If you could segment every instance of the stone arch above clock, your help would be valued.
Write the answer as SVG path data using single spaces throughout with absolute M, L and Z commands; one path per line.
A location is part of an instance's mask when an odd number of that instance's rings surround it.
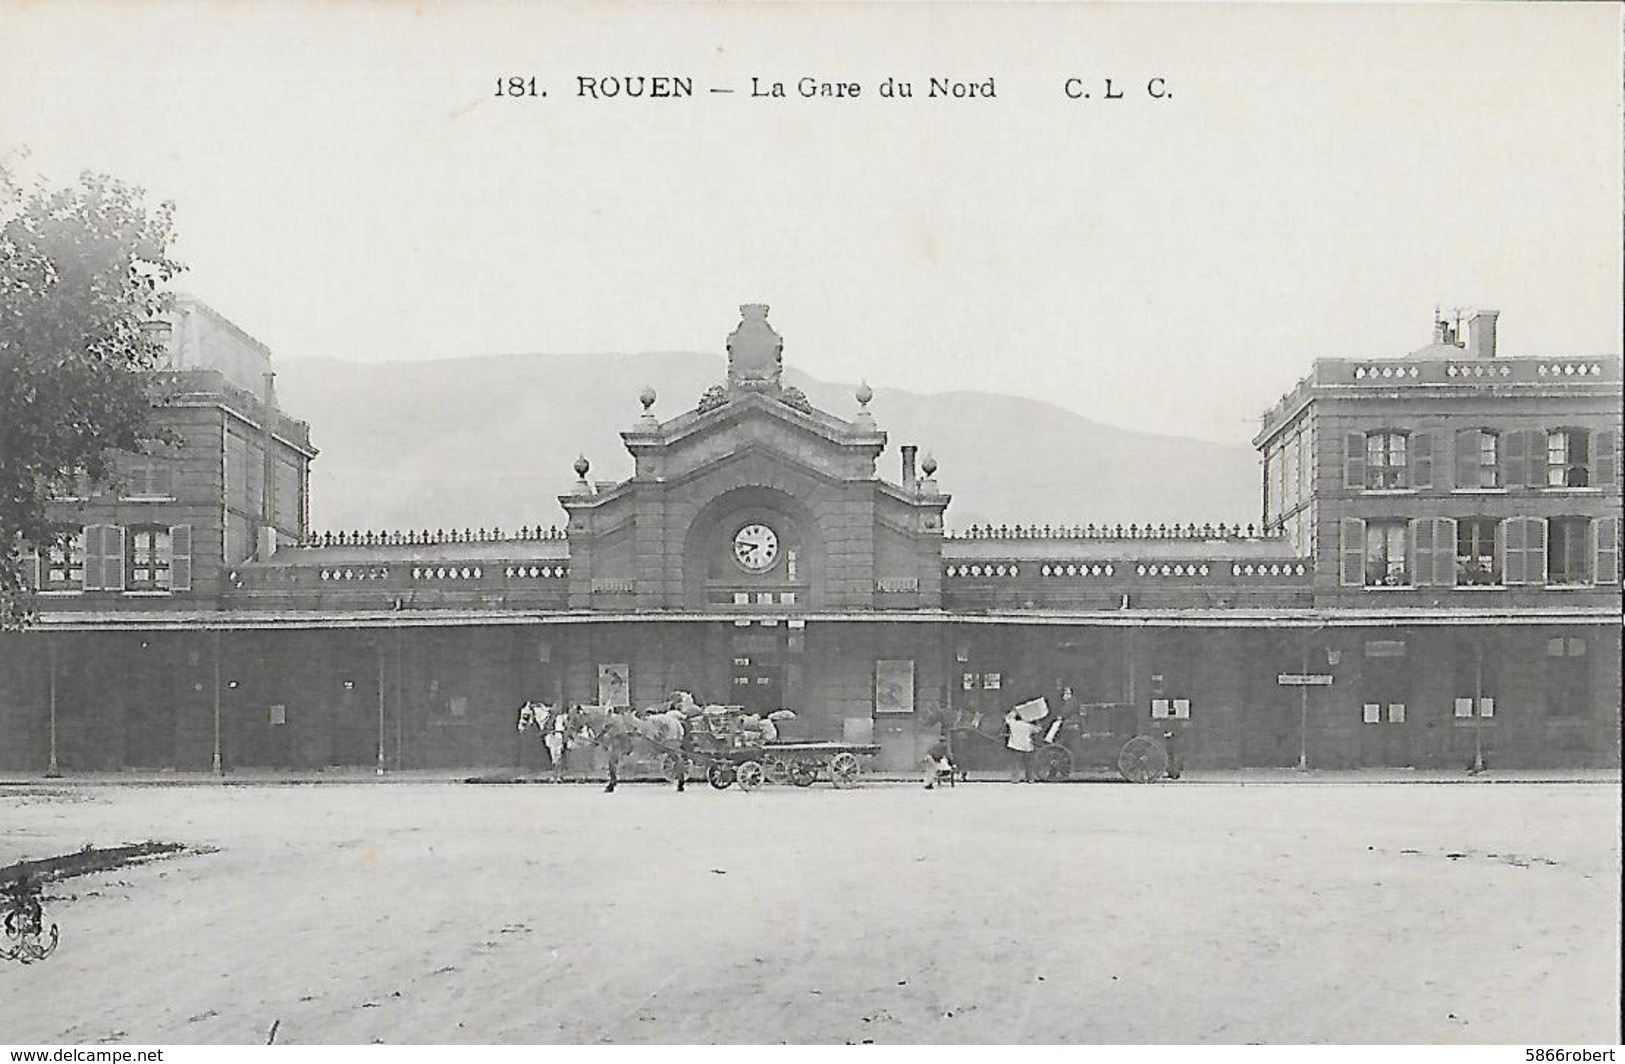
M 634 474 L 618 484 L 593 484 L 582 473 L 576 491 L 559 499 L 569 515 L 571 607 L 615 611 L 682 610 L 857 610 L 940 607 L 942 516 L 948 500 L 930 479 L 891 483 L 877 477 L 875 464 L 887 441 L 865 408 L 870 393 L 859 392 L 857 416 L 850 421 L 810 406 L 798 390 L 781 386 L 778 369 L 782 343 L 765 320 L 766 306 L 746 305 L 742 323 L 729 338 L 729 383 L 710 390 L 697 407 L 662 422 L 653 413 L 658 397 L 643 391 L 644 415 L 621 437 L 634 460 Z M 753 565 L 740 566 L 732 552 L 734 539 L 749 524 L 760 545 L 749 554 Z M 788 575 L 792 550 L 797 572 Z

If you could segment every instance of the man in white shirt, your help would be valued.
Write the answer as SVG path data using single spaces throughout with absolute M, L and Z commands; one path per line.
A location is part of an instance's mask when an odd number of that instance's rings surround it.
M 1015 710 L 1011 710 L 1004 719 L 1008 730 L 1007 746 L 1014 755 L 1014 762 L 1012 766 L 1012 782 L 1018 782 L 1017 769 L 1025 775 L 1019 782 L 1034 782 L 1034 756 L 1035 744 L 1034 737 L 1038 730 L 1038 726 L 1021 718 Z

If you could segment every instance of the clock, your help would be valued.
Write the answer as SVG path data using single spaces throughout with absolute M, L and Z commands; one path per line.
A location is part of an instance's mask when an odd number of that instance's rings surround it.
M 746 571 L 760 573 L 772 568 L 778 558 L 779 546 L 777 534 L 767 524 L 752 522 L 741 527 L 733 536 L 733 553 L 735 561 Z

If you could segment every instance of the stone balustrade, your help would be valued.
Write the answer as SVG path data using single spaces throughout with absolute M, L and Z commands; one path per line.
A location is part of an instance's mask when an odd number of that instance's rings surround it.
M 558 526 L 546 526 L 523 526 L 516 532 L 508 533 L 499 528 L 484 528 L 403 530 L 327 531 L 312 534 L 298 544 L 299 548 L 423 546 L 464 543 L 527 542 L 562 541 L 567 539 L 566 531 Z
M 1219 523 L 1198 525 L 1136 524 L 1094 525 L 973 525 L 963 530 L 949 530 L 945 538 L 959 540 L 1036 539 L 1137 540 L 1158 539 L 1206 541 L 1232 539 L 1280 539 L 1284 533 L 1279 529 L 1265 531 L 1253 524 L 1244 525 Z

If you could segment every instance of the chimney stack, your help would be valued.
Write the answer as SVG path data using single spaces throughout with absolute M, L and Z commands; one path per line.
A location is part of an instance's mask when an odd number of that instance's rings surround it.
M 917 445 L 903 445 L 900 447 L 902 468 L 902 482 L 905 487 L 913 487 L 916 481 L 916 463 Z
M 1499 311 L 1495 310 L 1482 310 L 1474 313 L 1468 321 L 1467 355 L 1476 359 L 1487 359 L 1496 357 L 1496 323 Z

